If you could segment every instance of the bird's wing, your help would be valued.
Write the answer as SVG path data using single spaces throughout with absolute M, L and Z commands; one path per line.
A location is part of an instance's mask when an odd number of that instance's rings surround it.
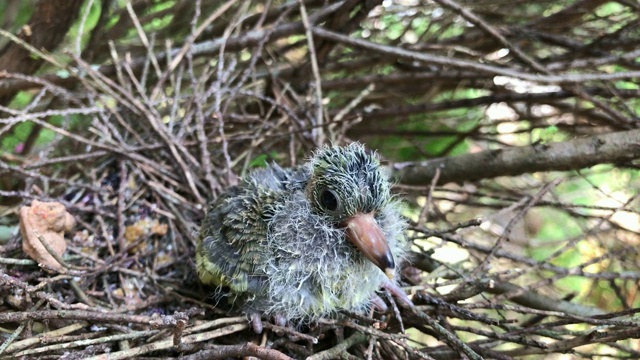
M 241 185 L 231 188 L 217 199 L 209 208 L 201 228 L 196 260 L 199 276 L 204 283 L 220 286 L 229 286 L 234 293 L 246 292 L 257 293 L 261 291 L 266 275 L 264 267 L 267 263 L 268 255 L 265 244 L 267 238 L 268 224 L 273 212 L 274 205 L 301 187 L 303 176 L 299 169 L 282 169 L 278 165 L 250 173 Z
M 239 196 L 240 188 L 236 187 L 232 187 L 210 204 L 200 230 L 196 255 L 196 261 L 197 269 L 200 279 L 205 283 L 213 285 L 224 286 L 239 287 L 240 284 L 234 286 L 234 283 L 242 283 L 244 279 L 234 275 L 239 269 L 238 265 L 240 258 L 232 244 L 227 241 L 227 227 L 224 223 L 224 219 L 229 208 L 233 208 L 232 202 L 235 196 Z

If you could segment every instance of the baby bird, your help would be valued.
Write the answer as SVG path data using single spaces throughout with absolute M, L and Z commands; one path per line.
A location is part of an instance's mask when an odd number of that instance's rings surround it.
M 405 223 L 400 214 L 399 203 L 390 193 L 390 183 L 381 170 L 377 156 L 366 151 L 362 144 L 354 143 L 347 146 L 326 146 L 315 152 L 308 162 L 296 168 L 284 169 L 276 165 L 251 172 L 240 185 L 231 187 L 210 205 L 199 234 L 196 261 L 198 276 L 204 284 L 228 287 L 244 311 L 251 315 L 254 331 L 262 331 L 261 314 L 299 322 L 310 321 L 333 314 L 340 310 L 362 312 L 370 308 L 373 303 L 385 305 L 374 292 L 384 286 L 406 303 L 410 303 L 408 297 L 395 283 L 400 264 L 405 258 L 409 245 L 404 237 Z

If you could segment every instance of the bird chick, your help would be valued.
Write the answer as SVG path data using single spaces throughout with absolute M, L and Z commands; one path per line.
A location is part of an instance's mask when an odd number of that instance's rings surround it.
M 320 149 L 302 166 L 291 169 L 284 169 L 276 165 L 251 172 L 241 184 L 230 188 L 210 205 L 199 234 L 196 262 L 198 274 L 202 282 L 211 285 L 228 287 L 245 312 L 252 314 L 265 314 L 299 322 L 310 321 L 344 310 L 360 313 L 370 308 L 376 291 L 385 286 L 406 302 L 410 302 L 406 296 L 395 284 L 395 279 L 409 246 L 404 237 L 405 223 L 400 214 L 399 202 L 391 196 L 389 179 L 382 173 L 377 156 L 366 151 L 363 145 L 354 143 L 345 147 L 327 146 Z M 260 323 L 253 330 L 260 331 Z

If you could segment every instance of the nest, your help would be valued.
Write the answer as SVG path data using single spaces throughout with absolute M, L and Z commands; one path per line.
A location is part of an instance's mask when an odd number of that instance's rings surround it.
M 171 2 L 176 15 L 153 36 L 134 24 L 148 24 L 168 11 L 140 1 L 130 8 L 107 9 L 124 18 L 106 32 L 109 16 L 98 19 L 82 57 L 67 51 L 69 65 L 34 46 L 25 53 L 48 62 L 50 73 L 36 77 L 23 70 L 1 75 L 12 81 L 0 88 L 0 97 L 14 95 L 19 89 L 31 89 L 29 103 L 18 110 L 3 105 L 2 135 L 28 121 L 28 137 L 13 151 L 0 154 L 0 224 L 14 230 L 0 248 L 0 358 L 113 359 L 138 357 L 204 359 L 255 357 L 266 359 L 402 359 L 501 358 L 571 352 L 581 357 L 604 353 L 637 357 L 637 327 L 638 230 L 622 224 L 613 214 L 638 215 L 637 178 L 637 137 L 624 117 L 624 102 L 639 96 L 636 89 L 615 89 L 600 72 L 588 79 L 600 80 L 578 89 L 573 76 L 583 65 L 568 54 L 552 56 L 535 42 L 551 38 L 556 47 L 578 44 L 541 30 L 560 17 L 586 30 L 578 33 L 600 39 L 584 52 L 597 57 L 603 72 L 629 65 L 625 54 L 610 55 L 628 45 L 627 27 L 601 39 L 593 29 L 602 24 L 580 23 L 572 4 L 542 22 L 528 22 L 532 36 L 522 40 L 521 20 L 499 12 L 500 2 L 481 10 L 501 28 L 509 28 L 518 45 L 494 39 L 496 31 L 475 31 L 445 39 L 427 50 L 442 52 L 430 58 L 418 44 L 411 48 L 388 39 L 380 23 L 386 16 L 408 17 L 407 8 L 382 7 L 374 2 L 295 3 L 262 9 L 203 2 Z M 406 307 L 382 292 L 388 312 L 344 313 L 299 327 L 282 327 L 265 320 L 263 335 L 252 331 L 248 318 L 229 305 L 223 289 L 206 288 L 198 280 L 194 267 L 195 235 L 209 202 L 253 168 L 272 162 L 295 167 L 317 147 L 328 142 L 343 144 L 357 140 L 379 149 L 397 183 L 394 191 L 407 205 L 413 251 L 401 278 L 416 307 Z M 628 129 L 615 140 L 594 138 L 586 144 L 635 144 L 606 160 L 620 165 L 579 172 L 527 173 L 575 168 L 570 164 L 529 165 L 523 169 L 498 159 L 524 130 L 499 126 L 518 124 L 520 117 L 527 120 L 529 133 L 552 126 L 572 134 L 599 134 Z M 518 57 L 518 46 L 549 61 L 549 71 L 564 71 L 557 82 L 566 88 L 525 93 L 494 83 L 494 76 L 508 74 L 533 82 L 553 83 L 554 75 L 522 70 L 528 57 L 486 65 L 490 54 L 507 44 Z M 446 29 L 457 15 L 486 30 L 497 29 L 443 0 L 448 16 L 432 15 L 443 9 L 431 4 L 412 7 Z M 473 157 L 456 176 L 441 169 L 454 169 L 455 163 L 419 163 L 421 159 L 494 148 L 476 173 Z M 545 223 L 565 225 L 571 229 L 549 242 L 534 239 Z M 622 173 L 611 197 L 590 176 L 609 176 L 611 171 Z M 449 41 L 473 48 L 451 67 L 447 63 Z M 483 111 L 491 106 L 510 106 L 512 119 L 486 120 Z M 465 86 L 492 94 L 459 100 L 454 90 Z M 38 202 L 50 203 L 44 218 L 63 219 L 55 226 L 32 213 Z M 585 205 L 569 187 L 576 186 L 580 195 L 619 201 Z M 175 33 L 181 45 L 168 52 L 157 45 Z M 553 145 L 531 141 L 530 155 L 553 150 Z M 451 141 L 430 153 L 430 139 L 449 136 Z M 367 41 L 346 34 L 358 27 L 371 33 Z M 18 230 L 20 220 L 38 232 L 23 236 Z M 408 34 L 419 21 L 398 22 Z M 558 258 L 577 256 L 573 262 L 557 264 Z M 541 106 L 554 106 L 554 113 L 540 111 Z M 108 40 L 119 36 L 121 41 L 110 47 Z M 212 24 L 224 12 L 230 18 Z M 586 98 L 598 106 L 581 105 Z M 23 50 L 22 38 L 12 41 Z M 140 45 L 128 45 L 131 35 Z

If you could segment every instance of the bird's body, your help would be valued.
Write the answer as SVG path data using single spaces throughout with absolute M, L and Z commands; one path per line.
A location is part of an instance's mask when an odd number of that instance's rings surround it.
M 199 276 L 204 283 L 228 287 L 246 312 L 276 315 L 289 319 L 311 320 L 342 310 L 361 312 L 369 307 L 376 290 L 386 283 L 404 258 L 408 246 L 403 236 L 405 224 L 401 217 L 398 204 L 389 193 L 390 184 L 381 171 L 377 157 L 366 152 L 361 144 L 352 144 L 346 147 L 326 147 L 320 150 L 304 165 L 291 169 L 284 169 L 276 165 L 255 171 L 248 175 L 240 185 L 231 188 L 212 203 L 201 228 L 197 253 L 197 267 Z

